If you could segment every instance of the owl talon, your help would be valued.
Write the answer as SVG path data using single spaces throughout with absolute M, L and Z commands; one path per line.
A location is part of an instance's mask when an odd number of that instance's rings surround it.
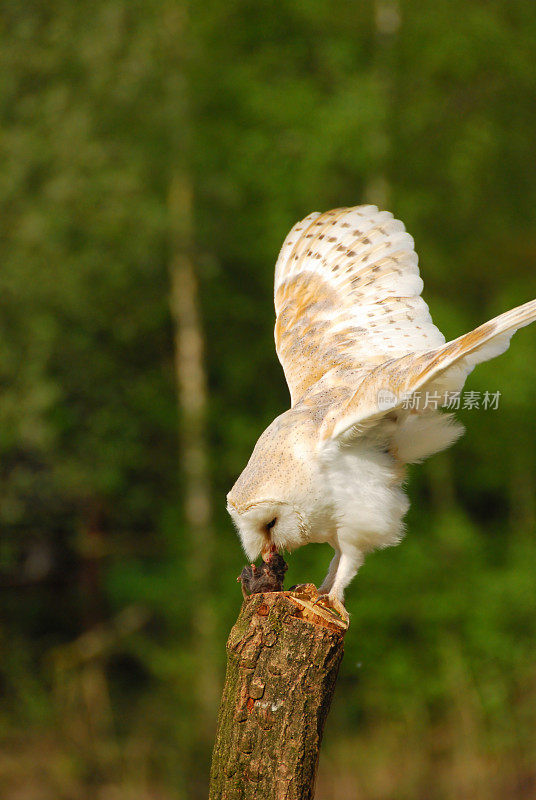
M 349 615 L 341 601 L 336 598 L 332 597 L 328 594 L 320 594 L 318 598 L 314 601 L 314 605 L 319 605 L 326 609 L 329 613 L 342 619 L 348 627 L 350 620 Z

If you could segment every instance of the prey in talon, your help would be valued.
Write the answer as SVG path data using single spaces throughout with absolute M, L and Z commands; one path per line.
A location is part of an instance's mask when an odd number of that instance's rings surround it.
M 465 430 L 448 410 L 475 366 L 505 352 L 515 331 L 536 320 L 536 300 L 529 301 L 448 342 L 433 322 L 421 293 L 423 286 L 413 239 L 393 214 L 368 205 L 312 213 L 296 224 L 285 239 L 275 267 L 275 344 L 290 391 L 291 408 L 278 416 L 259 438 L 248 463 L 228 495 L 228 509 L 250 560 L 317 542 L 328 542 L 335 551 L 317 602 L 344 616 L 343 594 L 370 551 L 398 544 L 404 534 L 404 517 L 410 505 L 404 490 L 405 468 L 451 446 Z M 275 578 L 273 570 L 251 568 L 242 583 L 256 586 Z

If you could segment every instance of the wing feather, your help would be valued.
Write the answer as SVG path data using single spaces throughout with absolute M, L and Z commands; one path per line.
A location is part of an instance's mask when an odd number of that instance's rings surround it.
M 368 427 L 388 412 L 400 407 L 405 399 L 418 391 L 438 392 L 440 396 L 446 391 L 459 391 L 472 370 L 477 364 L 491 359 L 507 351 L 514 332 L 536 320 L 536 299 L 511 310 L 489 321 L 439 348 L 423 354 L 412 354 L 386 363 L 373 370 L 362 381 L 350 399 L 333 404 L 325 418 L 321 434 L 323 439 L 352 435 Z M 393 397 L 390 406 L 385 408 L 385 397 Z
M 419 273 L 413 238 L 406 232 L 403 224 L 390 213 L 369 205 L 331 210 L 323 214 L 315 212 L 294 226 L 284 242 L 276 265 L 274 295 L 277 318 L 275 332 L 276 347 L 289 387 L 294 406 L 320 378 L 335 369 L 364 375 L 377 365 L 412 352 L 424 352 L 444 343 L 444 337 L 433 324 L 426 304 L 420 296 L 423 286 Z

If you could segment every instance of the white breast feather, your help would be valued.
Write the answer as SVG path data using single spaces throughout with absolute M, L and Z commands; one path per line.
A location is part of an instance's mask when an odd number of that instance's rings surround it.
M 361 439 L 350 445 L 341 447 L 334 443 L 327 445 L 322 455 L 337 514 L 338 533 L 364 552 L 395 545 L 404 534 L 403 518 L 409 507 L 409 502 L 402 490 L 392 457 Z

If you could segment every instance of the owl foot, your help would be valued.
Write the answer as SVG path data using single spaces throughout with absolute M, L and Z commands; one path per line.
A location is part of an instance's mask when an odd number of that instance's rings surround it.
M 349 626 L 350 620 L 349 614 L 341 601 L 327 594 L 322 594 L 315 600 L 314 605 L 319 605 L 326 609 L 330 614 L 343 620 L 347 626 Z

